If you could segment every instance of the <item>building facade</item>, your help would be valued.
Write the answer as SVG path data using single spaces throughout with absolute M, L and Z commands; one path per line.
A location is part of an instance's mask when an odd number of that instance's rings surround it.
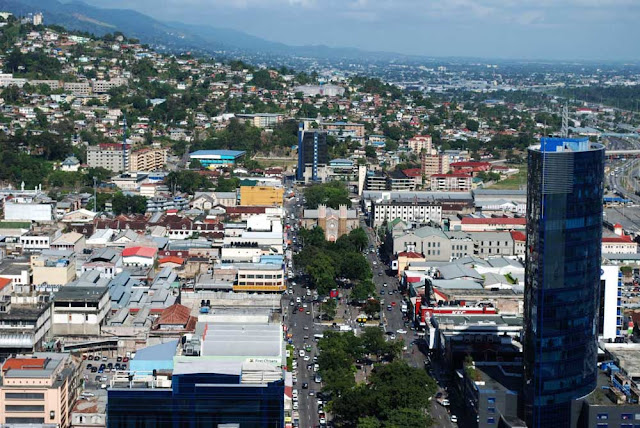
M 167 149 L 161 148 L 145 148 L 131 153 L 129 171 L 143 171 L 145 172 L 161 170 L 165 166 L 167 159 Z
M 422 174 L 425 178 L 429 178 L 433 175 L 438 174 L 445 174 L 449 172 L 449 156 L 445 155 L 439 155 L 423 154 L 421 157 L 421 168 Z
M 315 130 L 309 131 L 304 130 L 302 123 L 299 128 L 298 137 L 298 161 L 296 177 L 298 181 L 303 181 L 305 184 L 311 182 L 325 182 L 327 178 L 328 153 L 327 142 L 327 133 Z
M 371 214 L 374 226 L 382 225 L 385 221 L 389 222 L 398 218 L 406 222 L 423 223 L 434 222 L 439 224 L 442 220 L 442 205 L 432 200 L 416 200 L 412 201 L 395 201 L 391 200 L 373 201 L 371 208 Z
M 0 394 L 3 404 L 0 408 L 0 424 L 31 424 L 41 426 L 48 424 L 55 426 L 66 427 L 70 426 L 70 412 L 80 387 L 80 365 L 67 353 L 37 353 L 32 355 L 20 355 L 7 359 L 2 366 L 2 373 L 3 381 L 0 387 Z
M 94 168 L 100 167 L 115 172 L 125 172 L 129 170 L 129 161 L 131 150 L 130 146 L 128 144 L 123 151 L 122 144 L 116 143 L 105 143 L 97 146 L 91 146 L 87 148 L 87 163 L 89 167 Z
M 430 187 L 432 191 L 462 191 L 467 192 L 472 189 L 472 178 L 469 174 L 461 173 L 457 173 L 455 174 L 434 174 L 430 176 Z
M 359 227 L 359 222 L 356 210 L 347 209 L 347 205 L 341 205 L 337 211 L 324 205 L 319 205 L 317 210 L 312 209 L 304 210 L 302 224 L 306 229 L 311 229 L 317 226 L 323 228 L 325 235 L 325 241 L 335 242 L 339 237 L 349 233 L 352 230 Z
M 525 419 L 529 428 L 570 426 L 572 401 L 590 393 L 596 387 L 598 289 L 600 284 L 604 167 L 604 146 L 581 139 L 542 138 L 540 146 L 531 146 L 528 151 L 527 236 L 525 287 L 524 370 Z
M 229 150 L 200 150 L 189 154 L 190 160 L 198 160 L 203 167 L 207 168 L 230 167 L 235 165 L 241 157 L 245 155 L 245 151 Z
M 420 135 L 409 139 L 407 143 L 410 150 L 416 153 L 426 152 L 427 154 L 431 154 L 432 150 L 432 137 L 429 135 Z

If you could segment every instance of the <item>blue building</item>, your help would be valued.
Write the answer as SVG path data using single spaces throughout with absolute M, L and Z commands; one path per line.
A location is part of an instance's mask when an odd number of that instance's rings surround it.
M 238 159 L 245 155 L 245 151 L 231 150 L 200 150 L 189 154 L 191 160 L 198 160 L 201 164 L 203 166 L 207 168 L 211 167 L 215 168 L 216 167 L 233 166 L 237 163 Z
M 299 127 L 298 138 L 298 161 L 296 177 L 298 181 L 304 181 L 304 183 L 315 182 L 322 182 L 326 181 L 328 160 L 327 133 L 317 130 L 304 130 L 302 122 Z
M 108 389 L 107 416 L 107 428 L 134 427 L 138 428 L 175 427 L 216 427 L 222 424 L 236 424 L 241 428 L 284 428 L 284 381 L 280 380 L 261 384 L 242 384 L 240 374 L 201 373 L 185 373 L 177 374 L 174 370 L 170 388 L 156 387 L 151 379 L 147 385 L 138 381 L 134 387 L 112 388 Z
M 184 335 L 180 341 L 173 340 L 139 350 L 131 361 L 129 372 L 117 372 L 113 375 L 108 389 L 107 416 L 107 428 L 142 427 L 218 427 L 227 424 L 241 428 L 284 428 L 285 418 L 284 408 L 285 386 L 284 367 L 286 360 L 282 326 L 279 322 L 271 323 L 266 321 L 270 316 L 266 313 L 257 316 L 265 318 L 265 322 L 247 322 L 243 312 L 235 322 L 198 323 L 194 333 Z M 235 318 L 227 313 L 226 318 Z
M 529 427 L 571 427 L 573 401 L 589 394 L 596 387 L 597 371 L 597 322 L 600 278 L 604 171 L 604 146 L 581 139 L 542 138 L 540 146 L 531 146 L 528 151 L 527 229 L 525 289 L 524 368 L 525 419 Z

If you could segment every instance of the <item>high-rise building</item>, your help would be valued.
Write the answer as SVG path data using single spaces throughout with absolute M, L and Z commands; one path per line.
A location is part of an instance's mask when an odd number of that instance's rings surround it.
M 306 183 L 313 182 L 322 182 L 326 181 L 328 160 L 327 133 L 317 130 L 304 130 L 302 124 L 300 124 L 298 135 L 298 154 L 297 179 Z
M 570 427 L 572 401 L 588 394 L 596 387 L 597 367 L 597 324 L 600 277 L 603 204 L 604 146 L 584 139 L 543 138 L 540 145 L 529 147 L 528 154 L 527 232 L 525 288 L 524 371 L 524 416 L 529 427 Z

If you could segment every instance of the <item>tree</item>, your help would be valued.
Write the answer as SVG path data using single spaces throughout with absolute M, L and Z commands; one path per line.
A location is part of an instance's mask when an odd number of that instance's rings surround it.
M 363 310 L 368 316 L 373 317 L 379 314 L 381 310 L 381 304 L 379 300 L 375 299 L 368 299 L 363 307 Z
M 346 205 L 347 207 L 351 207 L 351 202 L 349 198 L 349 193 L 344 183 L 339 181 L 333 181 L 328 183 L 318 184 L 308 187 L 304 190 L 304 194 L 307 208 L 313 209 L 317 208 L 319 204 L 324 204 L 334 209 L 338 209 L 340 205 Z
M 198 190 L 206 190 L 211 186 L 207 178 L 193 171 L 183 170 L 178 171 L 173 171 L 166 176 L 165 182 L 171 190 L 177 190 L 191 194 Z
M 358 252 L 347 252 L 342 254 L 338 253 L 340 265 L 340 276 L 354 280 L 363 280 L 371 277 L 371 270 L 369 264 L 364 256 Z
M 223 177 L 219 177 L 217 182 L 216 189 L 217 192 L 235 192 L 239 185 L 240 180 L 236 177 L 231 177 L 227 179 Z
M 422 428 L 431 426 L 432 422 L 431 419 L 422 410 L 409 408 L 402 408 L 398 409 L 395 409 L 384 425 L 385 428 Z
M 357 424 L 357 428 L 382 428 L 382 424 L 377 418 L 370 416 L 366 417 L 363 417 L 359 419 Z
M 321 305 L 321 311 L 326 315 L 328 319 L 333 320 L 335 317 L 337 313 L 337 304 L 335 300 L 333 299 L 329 299 L 329 300 Z
M 363 251 L 368 246 L 369 242 L 368 236 L 362 228 L 358 227 L 358 228 L 351 230 L 348 235 L 350 240 L 358 252 L 359 251 Z
M 362 333 L 361 338 L 363 345 L 364 349 L 367 354 L 374 355 L 379 358 L 380 356 L 384 355 L 387 350 L 387 343 L 384 336 L 384 332 L 380 328 L 374 327 L 366 327 Z
M 330 256 L 324 253 L 319 253 L 311 263 L 306 266 L 306 269 L 311 278 L 311 282 L 321 296 L 327 295 L 331 289 L 335 288 L 335 280 L 336 272 L 333 260 Z
M 479 123 L 475 120 L 471 119 L 467 119 L 466 123 L 466 127 L 469 131 L 473 132 L 477 132 L 479 129 Z
M 370 145 L 367 145 L 365 148 L 365 154 L 367 158 L 374 159 L 377 157 L 376 148 Z

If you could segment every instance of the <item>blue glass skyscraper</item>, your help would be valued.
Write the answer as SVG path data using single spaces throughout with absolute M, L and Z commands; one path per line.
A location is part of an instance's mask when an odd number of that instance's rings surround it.
M 543 138 L 540 145 L 528 149 L 527 234 L 525 289 L 524 369 L 525 419 L 529 427 L 569 427 L 571 423 L 571 402 L 590 393 L 596 387 L 597 365 L 597 320 L 600 276 L 604 174 L 604 146 L 584 139 Z

